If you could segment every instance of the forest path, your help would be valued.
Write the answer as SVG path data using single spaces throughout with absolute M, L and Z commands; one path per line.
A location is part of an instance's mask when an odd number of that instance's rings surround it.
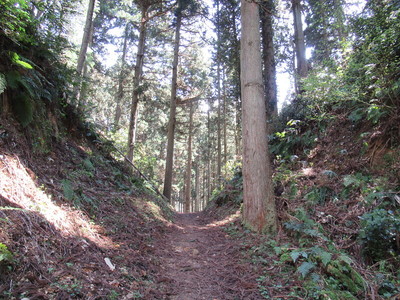
M 170 226 L 166 234 L 157 246 L 157 250 L 163 274 L 159 280 L 167 285 L 166 299 L 177 300 L 196 300 L 205 299 L 209 300 L 242 299 L 263 299 L 258 293 L 255 278 L 251 271 L 251 265 L 243 261 L 242 253 L 243 247 L 238 245 L 238 241 L 231 239 L 218 223 L 209 222 L 203 214 L 198 213 L 190 214 L 177 214 L 174 225 Z

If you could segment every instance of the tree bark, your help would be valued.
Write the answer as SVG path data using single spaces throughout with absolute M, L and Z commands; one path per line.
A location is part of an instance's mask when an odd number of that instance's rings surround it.
M 81 82 L 80 87 L 80 91 L 78 96 L 79 98 L 78 106 L 82 107 L 87 104 L 86 103 L 87 94 L 89 89 L 87 84 L 82 84 Z M 82 79 L 84 80 L 88 80 L 89 76 L 88 77 L 89 71 L 89 66 L 87 61 L 85 58 L 82 74 Z M 92 22 L 92 26 L 90 30 L 88 47 L 92 47 L 93 45 L 93 37 L 94 27 Z
M 220 45 L 221 41 L 220 26 L 220 18 L 219 1 L 217 0 L 217 58 L 216 56 L 217 63 L 217 96 L 218 100 L 217 111 L 217 175 L 216 173 L 217 181 L 217 187 L 221 179 L 222 159 L 222 150 L 221 127 L 221 108 L 222 104 L 221 95 L 221 54 Z
M 297 64 L 296 69 L 298 79 L 303 78 L 307 76 L 308 70 L 306 56 L 306 50 L 304 34 L 303 27 L 301 9 L 301 0 L 292 0 L 292 9 L 294 21 L 294 26 L 295 48 Z M 297 89 L 297 93 L 301 93 L 301 84 L 297 84 L 296 91 Z
M 176 120 L 176 103 L 178 63 L 180 42 L 180 32 L 182 20 L 182 14 L 179 9 L 176 18 L 175 38 L 174 45 L 174 53 L 173 64 L 171 89 L 170 108 L 170 112 L 168 128 L 167 143 L 167 152 L 165 172 L 164 181 L 164 185 L 163 194 L 166 198 L 171 199 L 172 189 L 173 165 L 174 143 L 174 139 Z
M 193 122 L 193 112 L 194 114 L 193 102 L 188 105 L 190 106 L 189 119 L 189 131 L 188 136 L 187 165 L 185 177 L 185 213 L 190 212 L 191 192 L 191 186 L 192 164 L 192 144 Z
M 146 37 L 146 29 L 147 15 L 148 7 L 142 7 L 141 20 L 139 32 L 139 39 L 136 59 L 134 76 L 132 97 L 130 115 L 130 119 L 128 131 L 128 142 L 127 140 L 128 149 L 127 158 L 133 162 L 134 150 L 134 140 L 137 118 L 136 118 L 140 92 L 140 86 L 142 79 L 142 75 L 144 60 L 144 56 Z
M 273 32 L 273 22 L 274 0 L 267 0 L 262 3 L 260 12 L 262 28 L 262 46 L 263 54 L 264 76 L 264 82 L 266 95 L 267 115 L 267 119 L 271 120 L 272 118 L 277 116 L 278 112 L 277 107 L 277 96 L 276 73 L 275 54 L 273 40 L 274 35 Z M 273 127 L 269 126 L 269 133 L 272 133 L 272 128 Z
M 84 30 L 83 36 L 78 59 L 77 66 L 76 70 L 79 78 L 81 76 L 83 71 L 84 65 L 86 59 L 86 55 L 88 47 L 90 40 L 91 32 L 93 21 L 93 17 L 95 4 L 95 0 L 90 0 L 87 12 Z M 74 97 L 77 98 L 79 90 L 80 90 L 81 81 L 80 78 L 77 84 L 74 88 Z
M 86 20 L 84 30 L 81 46 L 78 59 L 77 67 L 77 71 L 78 75 L 81 75 L 83 70 L 85 60 L 88 46 L 89 45 L 91 28 L 92 28 L 93 18 L 95 4 L 95 0 L 90 0 L 89 2 L 89 6 L 87 12 Z
M 240 76 L 241 72 L 240 59 L 240 42 L 238 38 L 238 30 L 236 24 L 236 20 L 237 18 L 235 9 L 232 6 L 231 15 L 231 19 L 233 35 L 235 38 L 234 42 L 235 46 L 235 57 L 239 57 L 235 71 L 236 78 L 235 82 L 236 88 L 236 94 L 235 117 L 235 149 L 236 159 L 240 159 L 239 158 L 242 152 L 241 137 L 242 136 L 241 129 L 242 125 L 241 114 L 242 114 L 241 109 L 241 95 Z
M 259 12 L 259 8 L 257 3 L 245 0 L 241 0 L 241 22 L 242 26 L 241 53 L 241 85 L 243 108 L 242 107 L 243 119 L 243 195 L 244 199 L 243 220 L 244 224 L 253 230 L 271 234 L 275 234 L 277 227 L 277 219 L 272 185 L 271 170 L 268 154 L 267 132 L 264 95 L 264 91 L 262 81 L 261 58 L 259 26 L 260 26 Z
M 228 153 L 227 144 L 227 117 L 226 119 L 227 113 L 227 102 L 226 89 L 226 85 L 225 72 L 223 71 L 222 81 L 223 93 L 223 137 L 224 153 L 223 158 L 224 156 L 224 176 L 226 179 L 228 173 L 227 166 Z
M 200 210 L 200 168 L 198 164 L 196 162 L 195 169 L 195 199 L 194 212 L 199 212 Z
M 128 39 L 129 27 L 129 23 L 128 23 L 125 28 L 123 47 L 122 53 L 121 64 L 121 68 L 118 80 L 118 89 L 115 100 L 116 104 L 116 107 L 114 119 L 113 130 L 116 131 L 118 130 L 120 120 L 122 112 L 121 109 L 121 102 L 124 95 L 123 86 L 126 62 L 127 47 Z
M 207 203 L 210 199 L 211 195 L 211 127 L 210 112 L 211 106 L 207 112 L 207 177 Z

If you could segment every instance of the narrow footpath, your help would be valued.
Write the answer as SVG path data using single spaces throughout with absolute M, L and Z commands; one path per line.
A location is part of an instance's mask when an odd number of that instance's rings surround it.
M 197 300 L 204 299 L 209 300 L 242 299 L 263 299 L 258 292 L 256 279 L 256 275 L 252 273 L 252 265 L 244 261 L 242 252 L 244 246 L 229 237 L 218 223 L 208 222 L 203 213 L 195 214 L 177 214 L 174 225 L 170 226 L 165 236 L 157 246 L 157 252 L 163 272 L 162 277 L 158 280 L 164 283 L 167 288 L 165 299 L 178 300 Z

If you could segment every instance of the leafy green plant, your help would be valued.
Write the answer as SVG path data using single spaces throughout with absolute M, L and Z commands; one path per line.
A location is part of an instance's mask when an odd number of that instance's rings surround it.
M 0 265 L 3 264 L 9 264 L 13 262 L 13 260 L 14 256 L 13 256 L 12 252 L 9 251 L 7 246 L 5 244 L 1 243 L 0 244 Z
M 304 197 L 307 201 L 314 205 L 315 204 L 321 204 L 332 199 L 337 199 L 335 191 L 330 188 L 326 186 L 321 186 L 319 187 L 313 187 Z
M 64 197 L 68 200 L 72 201 L 76 196 L 76 195 L 73 188 L 71 181 L 67 180 L 62 180 L 62 185 Z
M 363 251 L 364 255 L 371 258 L 376 261 L 377 260 L 388 258 L 399 254 L 400 250 L 398 247 L 398 240 L 400 236 L 400 216 L 395 214 L 393 211 L 384 209 L 375 209 L 372 211 L 365 214 L 361 217 L 362 222 L 361 223 L 362 227 L 359 234 L 359 238 L 363 247 Z
M 291 119 L 286 123 L 286 127 L 283 131 L 275 133 L 270 139 L 270 151 L 277 156 L 281 157 L 286 160 L 290 160 L 291 157 L 301 151 L 305 152 L 305 151 L 313 146 L 315 140 L 315 136 L 311 130 L 303 131 L 303 122 L 299 120 L 295 120 Z
M 320 224 L 316 222 L 309 217 L 304 209 L 301 208 L 297 210 L 295 215 L 297 220 L 295 220 L 284 223 L 285 228 L 295 234 L 296 237 L 299 238 L 300 242 L 306 244 L 311 242 L 311 239 L 318 239 L 324 241 L 328 241 L 328 238 L 323 234 L 323 230 Z

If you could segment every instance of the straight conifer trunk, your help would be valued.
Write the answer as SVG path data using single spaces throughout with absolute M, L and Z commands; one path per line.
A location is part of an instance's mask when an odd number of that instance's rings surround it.
M 297 65 L 297 74 L 299 78 L 303 78 L 307 76 L 308 69 L 307 65 L 306 56 L 306 49 L 303 28 L 301 10 L 301 0 L 292 0 L 292 9 L 294 21 L 295 41 L 295 45 Z M 297 93 L 301 92 L 301 87 L 297 87 Z
M 93 17 L 95 4 L 95 0 L 90 0 L 85 23 L 84 32 L 78 59 L 77 67 L 77 71 L 78 75 L 81 75 L 83 70 L 85 60 L 88 47 L 90 41 L 91 31 L 93 21 Z
M 174 144 L 174 137 L 176 121 L 176 110 L 177 78 L 178 60 L 179 56 L 180 38 L 180 32 L 182 20 L 182 13 L 178 12 L 176 19 L 175 37 L 174 46 L 174 53 L 173 64 L 171 89 L 170 108 L 170 112 L 168 128 L 167 141 L 167 152 L 165 172 L 164 181 L 164 185 L 163 194 L 166 198 L 171 199 L 172 189 L 173 166 Z
M 277 221 L 271 175 L 271 169 L 268 154 L 267 133 L 264 92 L 262 81 L 260 37 L 259 29 L 260 23 L 258 3 L 245 0 L 241 0 L 241 20 L 242 28 L 241 51 L 241 79 L 243 126 L 243 181 L 244 201 L 243 220 L 244 224 L 253 230 L 272 234 L 276 232 L 277 226 Z
M 223 72 L 223 84 L 222 82 L 223 88 L 223 137 L 224 153 L 223 158 L 224 156 L 224 176 L 226 179 L 228 170 L 227 169 L 228 152 L 227 147 L 227 117 L 226 119 L 227 113 L 227 104 L 226 87 L 225 72 Z
M 95 0 L 90 0 L 87 12 L 84 30 L 82 41 L 78 58 L 77 67 L 76 69 L 79 79 L 81 75 L 82 75 L 88 47 L 91 39 L 92 34 L 93 14 L 94 14 Z M 77 84 L 74 88 L 73 93 L 74 98 L 78 98 L 78 94 L 80 89 L 81 83 L 81 82 L 80 78 Z
M 189 126 L 188 147 L 188 151 L 187 166 L 185 178 L 185 211 L 186 213 L 190 212 L 191 189 L 191 185 L 192 163 L 192 143 L 193 121 L 193 105 L 194 104 L 190 103 L 189 122 Z
M 264 68 L 264 78 L 266 94 L 267 118 L 271 119 L 272 117 L 276 117 L 278 112 L 277 107 L 277 94 L 276 75 L 275 54 L 273 40 L 273 15 L 274 5 L 273 0 L 267 0 L 262 2 L 261 11 L 260 10 L 262 29 L 262 44 Z M 269 128 L 269 132 L 270 134 L 273 128 Z
M 131 104 L 130 119 L 128 133 L 128 149 L 127 158 L 133 162 L 134 150 L 134 143 L 135 129 L 137 120 L 136 120 L 139 97 L 140 92 L 139 88 L 141 83 L 144 59 L 144 55 L 146 38 L 146 19 L 148 7 L 142 7 L 142 13 L 139 34 L 139 40 L 135 67 L 132 98 Z
M 128 38 L 129 28 L 129 24 L 127 24 L 125 28 L 124 39 L 122 55 L 121 62 L 121 68 L 118 80 L 118 90 L 117 92 L 115 102 L 116 100 L 116 107 L 114 119 L 113 130 L 116 131 L 118 130 L 120 120 L 122 112 L 121 109 L 121 102 L 124 94 L 123 87 L 124 76 L 125 70 L 126 60 L 127 48 Z
M 221 181 L 222 157 L 222 149 L 221 126 L 221 117 L 222 119 L 221 112 L 222 105 L 221 94 L 221 54 L 220 45 L 221 41 L 220 26 L 219 22 L 220 16 L 219 1 L 217 0 L 217 24 L 218 22 L 217 29 L 217 55 L 216 60 L 217 58 L 217 96 L 218 100 L 217 109 L 217 175 L 216 173 L 217 181 L 217 185 L 218 187 Z

